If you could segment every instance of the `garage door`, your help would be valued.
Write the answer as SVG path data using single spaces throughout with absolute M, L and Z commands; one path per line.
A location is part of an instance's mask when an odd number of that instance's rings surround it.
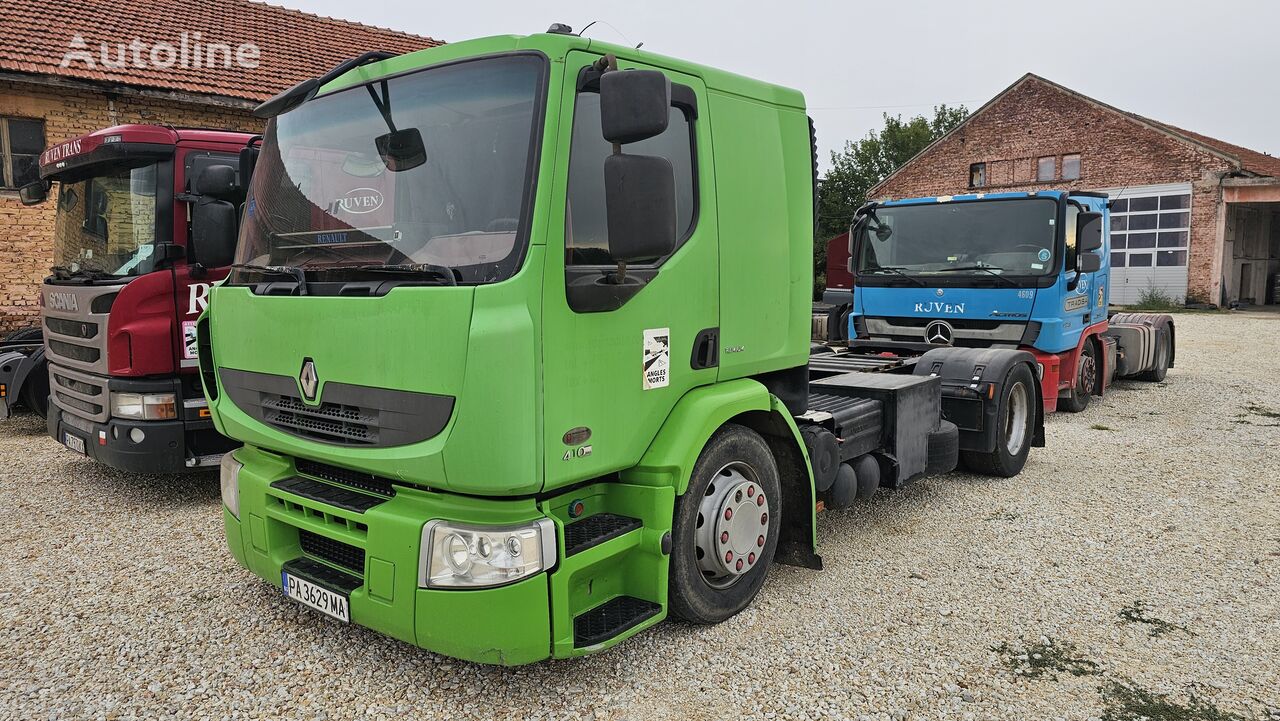
M 1184 302 L 1187 288 L 1187 266 L 1190 236 L 1191 188 L 1189 184 L 1137 187 L 1107 190 L 1111 200 L 1111 303 L 1121 305 L 1135 303 L 1145 293 L 1155 289 L 1179 303 Z

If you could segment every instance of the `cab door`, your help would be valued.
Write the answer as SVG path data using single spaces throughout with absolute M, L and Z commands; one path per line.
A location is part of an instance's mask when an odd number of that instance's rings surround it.
M 628 284 L 611 286 L 608 278 L 619 270 L 608 249 L 603 167 L 613 147 L 602 138 L 596 62 L 600 55 L 575 50 L 567 55 L 565 86 L 560 114 L 557 164 L 547 237 L 543 307 L 543 390 L 546 487 L 552 488 L 635 466 L 677 401 L 691 388 L 716 381 L 718 358 L 719 291 L 717 227 L 709 125 L 703 117 L 707 106 L 705 89 L 699 78 L 619 59 L 619 69 L 638 68 L 663 71 L 673 84 L 668 130 L 657 137 L 621 146 L 624 153 L 659 156 L 669 159 L 675 175 L 678 244 L 672 254 L 627 267 Z

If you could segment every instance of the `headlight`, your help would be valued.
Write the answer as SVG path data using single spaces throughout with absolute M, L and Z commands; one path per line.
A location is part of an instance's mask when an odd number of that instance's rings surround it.
M 240 513 L 238 479 L 243 464 L 236 460 L 232 452 L 227 452 L 222 457 L 220 463 L 220 484 L 222 501 L 235 518 L 239 519 Z
M 110 397 L 110 407 L 111 415 L 118 418 L 140 420 L 164 420 L 176 418 L 176 397 L 174 393 L 141 394 L 126 392 L 111 392 Z
M 419 567 L 419 586 L 437 588 L 474 588 L 498 586 L 520 580 L 553 566 L 556 559 L 555 528 L 551 519 L 545 518 L 530 523 L 513 526 L 495 527 L 466 526 L 439 520 L 431 520 L 423 528 Z

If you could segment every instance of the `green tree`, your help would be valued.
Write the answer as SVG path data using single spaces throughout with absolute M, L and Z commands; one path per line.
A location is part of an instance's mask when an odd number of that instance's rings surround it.
M 854 213 L 866 200 L 868 191 L 932 142 L 960 124 L 970 113 L 965 106 L 950 107 L 944 104 L 934 107 L 932 119 L 919 115 L 904 121 L 901 116 L 884 115 L 884 127 L 855 142 L 847 140 L 842 151 L 831 153 L 831 167 L 819 183 L 817 227 L 814 246 L 815 293 L 819 294 L 825 285 L 826 245 L 831 238 L 846 231 L 852 222 Z

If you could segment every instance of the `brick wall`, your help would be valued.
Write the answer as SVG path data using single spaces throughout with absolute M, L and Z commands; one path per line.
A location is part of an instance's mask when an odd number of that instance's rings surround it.
M 1233 167 L 1227 160 L 1096 105 L 1035 78 L 1028 78 L 948 137 L 911 162 L 874 191 L 877 198 L 897 198 L 974 192 L 968 187 L 970 164 L 986 162 L 988 183 L 983 192 L 1022 191 L 1049 189 L 1091 189 L 1190 182 L 1192 186 L 1192 224 L 1188 269 L 1188 293 L 1211 299 L 1219 273 L 1220 251 L 1217 238 L 1221 174 Z M 1036 182 L 1036 159 L 1055 155 L 1057 174 L 1061 173 L 1061 155 L 1078 153 L 1081 157 L 1081 174 L 1077 181 Z
M 135 123 L 255 131 L 261 129 L 261 123 L 246 110 L 157 99 L 127 96 L 22 83 L 0 81 L 0 116 L 44 119 L 46 144 L 50 145 L 113 125 Z M 6 255 L 0 261 L 0 335 L 36 322 L 39 287 L 52 262 L 55 198 L 31 208 L 21 206 L 16 192 L 0 191 L 0 246 Z

